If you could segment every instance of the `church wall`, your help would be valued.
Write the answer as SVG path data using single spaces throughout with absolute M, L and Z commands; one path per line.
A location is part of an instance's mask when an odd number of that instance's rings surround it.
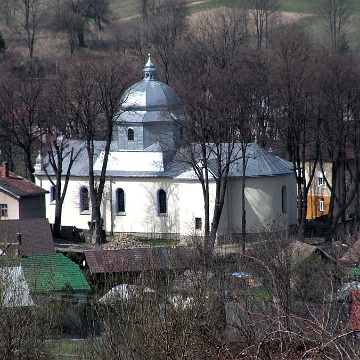
M 134 232 L 160 234 L 157 236 L 168 233 L 178 234 L 180 230 L 179 221 L 179 211 L 178 206 L 179 202 L 178 185 L 171 179 L 143 178 L 145 179 L 119 178 L 115 179 L 111 178 L 111 186 L 112 198 L 110 195 L 110 183 L 107 179 L 105 186 L 102 206 L 101 210 L 104 217 L 104 227 L 107 232 Z M 62 226 L 75 226 L 81 229 L 88 229 L 88 223 L 91 219 L 90 210 L 80 213 L 79 192 L 82 185 L 88 187 L 88 183 L 80 178 L 74 178 L 69 183 L 66 198 L 62 213 Z M 159 189 L 165 190 L 167 197 L 167 215 L 158 215 L 157 210 L 157 193 Z M 117 188 L 122 188 L 125 193 L 125 213 L 116 214 L 115 210 L 116 204 L 115 194 Z M 50 223 L 53 223 L 55 206 L 50 202 L 49 194 L 46 197 L 46 215 L 49 219 Z M 49 190 L 51 185 L 47 179 L 43 179 L 42 184 L 43 188 Z
M 114 232 L 133 232 L 157 234 L 160 236 L 167 233 L 179 233 L 179 215 L 177 206 L 179 202 L 178 189 L 178 185 L 171 180 L 173 179 L 148 178 L 138 179 L 125 178 L 123 179 L 114 179 L 111 184 L 113 197 L 112 204 L 113 211 L 110 211 L 110 184 L 107 183 L 104 197 L 103 212 L 106 216 L 105 221 L 106 231 L 111 231 L 111 216 L 112 218 Z M 125 194 L 125 214 L 121 213 L 116 214 L 115 210 L 116 206 L 115 193 L 118 188 L 123 189 Z M 167 215 L 158 214 L 158 191 L 161 189 L 165 190 L 167 197 Z
M 104 215 L 104 227 L 107 232 L 133 232 L 155 234 L 162 236 L 167 233 L 185 235 L 203 235 L 205 222 L 204 211 L 204 202 L 200 182 L 196 180 L 178 180 L 163 178 L 145 178 L 141 179 L 137 178 L 111 178 L 112 199 L 110 195 L 110 183 L 107 179 L 104 193 L 102 211 Z M 246 192 L 247 229 L 248 233 L 263 231 L 281 223 L 284 228 L 296 223 L 296 185 L 290 174 L 285 176 L 250 178 L 246 179 Z M 242 215 L 241 202 L 241 195 L 242 179 L 230 179 L 227 194 L 219 227 L 219 235 L 231 233 L 241 233 L 241 219 Z M 87 182 L 76 178 L 70 181 L 62 214 L 62 225 L 86 229 L 91 218 L 90 211 L 80 214 L 79 195 L 80 186 L 88 186 Z M 167 215 L 157 215 L 157 192 L 160 188 L 165 190 L 167 195 Z M 115 213 L 116 205 L 115 194 L 117 188 L 123 188 L 125 195 L 125 213 Z M 54 214 L 55 206 L 51 204 L 49 194 L 46 194 L 46 216 L 52 224 L 54 220 Z M 212 182 L 210 201 L 210 222 L 212 217 L 215 189 L 215 184 Z M 287 194 L 285 210 L 283 213 L 282 192 L 282 186 L 286 186 Z M 50 190 L 50 183 L 44 179 L 42 185 L 43 189 Z M 201 229 L 196 229 L 195 223 L 201 219 Z

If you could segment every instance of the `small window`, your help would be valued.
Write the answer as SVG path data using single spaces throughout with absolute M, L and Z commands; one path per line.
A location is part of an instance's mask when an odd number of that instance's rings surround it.
M 129 128 L 127 132 L 128 140 L 129 141 L 134 141 L 134 130 L 130 128 Z
M 319 172 L 318 171 L 317 179 L 318 183 L 316 184 L 320 187 L 322 187 L 326 185 L 325 182 L 325 173 Z
M 120 188 L 116 190 L 116 212 L 119 213 L 125 213 L 125 194 L 123 189 Z
M 55 186 L 51 186 L 50 189 L 50 201 L 51 203 L 56 201 L 56 188 Z
M 89 193 L 87 188 L 86 187 L 82 187 L 80 190 L 80 210 L 81 212 L 85 211 L 89 211 Z
M 166 192 L 162 189 L 161 188 L 158 192 L 158 214 L 167 214 L 167 209 Z
M 180 127 L 180 140 L 183 140 L 184 138 L 184 128 L 182 127 Z
M 202 230 L 202 218 L 195 218 L 195 230 Z
M 7 204 L 0 204 L 1 217 L 8 217 L 8 209 Z
M 325 208 L 325 205 L 324 198 L 320 198 L 319 201 L 319 210 L 320 212 L 324 212 Z

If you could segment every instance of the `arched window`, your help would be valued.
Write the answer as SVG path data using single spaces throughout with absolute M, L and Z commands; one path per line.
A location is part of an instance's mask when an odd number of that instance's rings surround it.
M 286 186 L 283 186 L 282 189 L 282 212 L 285 213 L 287 212 L 287 191 Z
M 80 192 L 80 212 L 87 211 L 89 210 L 89 192 L 87 188 L 85 187 L 81 187 Z
M 129 128 L 127 132 L 128 140 L 129 141 L 134 141 L 134 130 L 130 128 Z
M 116 190 L 116 213 L 125 213 L 125 194 L 123 189 L 120 188 Z
M 157 198 L 158 204 L 158 213 L 159 215 L 163 214 L 167 214 L 167 205 L 166 192 L 162 189 L 161 188 L 158 192 L 158 200 Z

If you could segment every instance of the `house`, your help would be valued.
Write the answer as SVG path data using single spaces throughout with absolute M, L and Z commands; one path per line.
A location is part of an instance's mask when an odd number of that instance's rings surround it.
M 36 218 L 34 219 L 12 220 L 6 220 L 0 221 L 0 252 L 3 253 L 13 250 L 17 253 L 22 256 L 37 254 L 51 254 L 55 253 L 55 249 L 50 225 L 47 218 Z
M 150 58 L 144 68 L 144 79 L 127 89 L 121 101 L 121 109 L 116 118 L 113 141 L 110 149 L 102 207 L 103 225 L 106 232 L 141 234 L 147 236 L 185 240 L 192 236 L 203 236 L 205 211 L 201 185 L 193 169 L 181 159 L 188 150 L 181 147 L 182 130 L 181 123 L 184 117 L 179 99 L 170 87 L 156 80 L 154 65 Z M 292 164 L 270 152 L 266 151 L 255 143 L 246 145 L 246 152 L 242 154 L 240 144 L 236 145 L 231 163 L 230 174 L 225 201 L 218 231 L 218 236 L 227 235 L 230 240 L 242 232 L 242 187 L 243 181 L 242 158 L 246 156 L 247 164 L 245 175 L 246 183 L 245 190 L 246 224 L 248 233 L 258 233 L 276 226 L 286 229 L 296 224 L 296 182 Z M 86 229 L 91 223 L 91 207 L 89 203 L 88 162 L 86 151 L 81 151 L 73 167 L 62 211 L 62 225 Z M 54 174 L 48 163 L 48 159 L 38 156 L 35 175 L 37 184 L 49 192 L 46 198 L 46 217 L 54 219 L 54 189 L 44 170 L 55 180 Z M 216 158 L 209 154 L 210 202 L 210 214 L 214 208 L 215 188 L 214 175 Z M 100 174 L 102 164 L 104 144 L 100 141 L 95 144 L 97 149 L 93 169 L 96 176 Z M 84 148 L 84 142 L 79 140 L 67 140 L 67 146 L 76 150 Z M 63 176 L 65 176 L 67 159 L 65 159 Z M 200 145 L 193 143 L 194 149 Z
M 0 220 L 17 219 L 41 218 L 45 218 L 46 213 L 45 202 L 45 195 L 47 191 L 28 180 L 15 174 L 15 173 L 9 171 L 8 162 L 4 162 L 0 168 Z

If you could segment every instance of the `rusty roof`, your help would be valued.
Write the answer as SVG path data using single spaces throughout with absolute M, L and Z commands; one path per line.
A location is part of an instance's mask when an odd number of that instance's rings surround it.
M 0 190 L 18 199 L 24 197 L 34 196 L 41 195 L 48 193 L 47 191 L 28 180 L 9 171 L 8 176 L 3 176 L 3 166 L 0 166 Z
M 0 249 L 1 247 L 4 251 L 8 245 L 18 249 L 18 235 L 21 234 L 21 251 L 22 255 L 47 254 L 55 253 L 55 249 L 50 225 L 47 218 L 33 218 L 35 219 L 14 220 L 4 220 L 0 221 Z
M 360 238 L 359 237 L 354 243 L 339 259 L 339 261 L 347 265 L 352 267 L 358 264 L 360 259 Z
M 180 246 L 175 247 L 163 246 L 157 247 L 149 247 L 103 250 L 88 250 L 84 251 L 86 262 L 92 274 L 93 273 L 110 273 L 133 272 L 138 272 L 146 270 L 184 269 L 189 266 L 189 261 L 184 247 Z

